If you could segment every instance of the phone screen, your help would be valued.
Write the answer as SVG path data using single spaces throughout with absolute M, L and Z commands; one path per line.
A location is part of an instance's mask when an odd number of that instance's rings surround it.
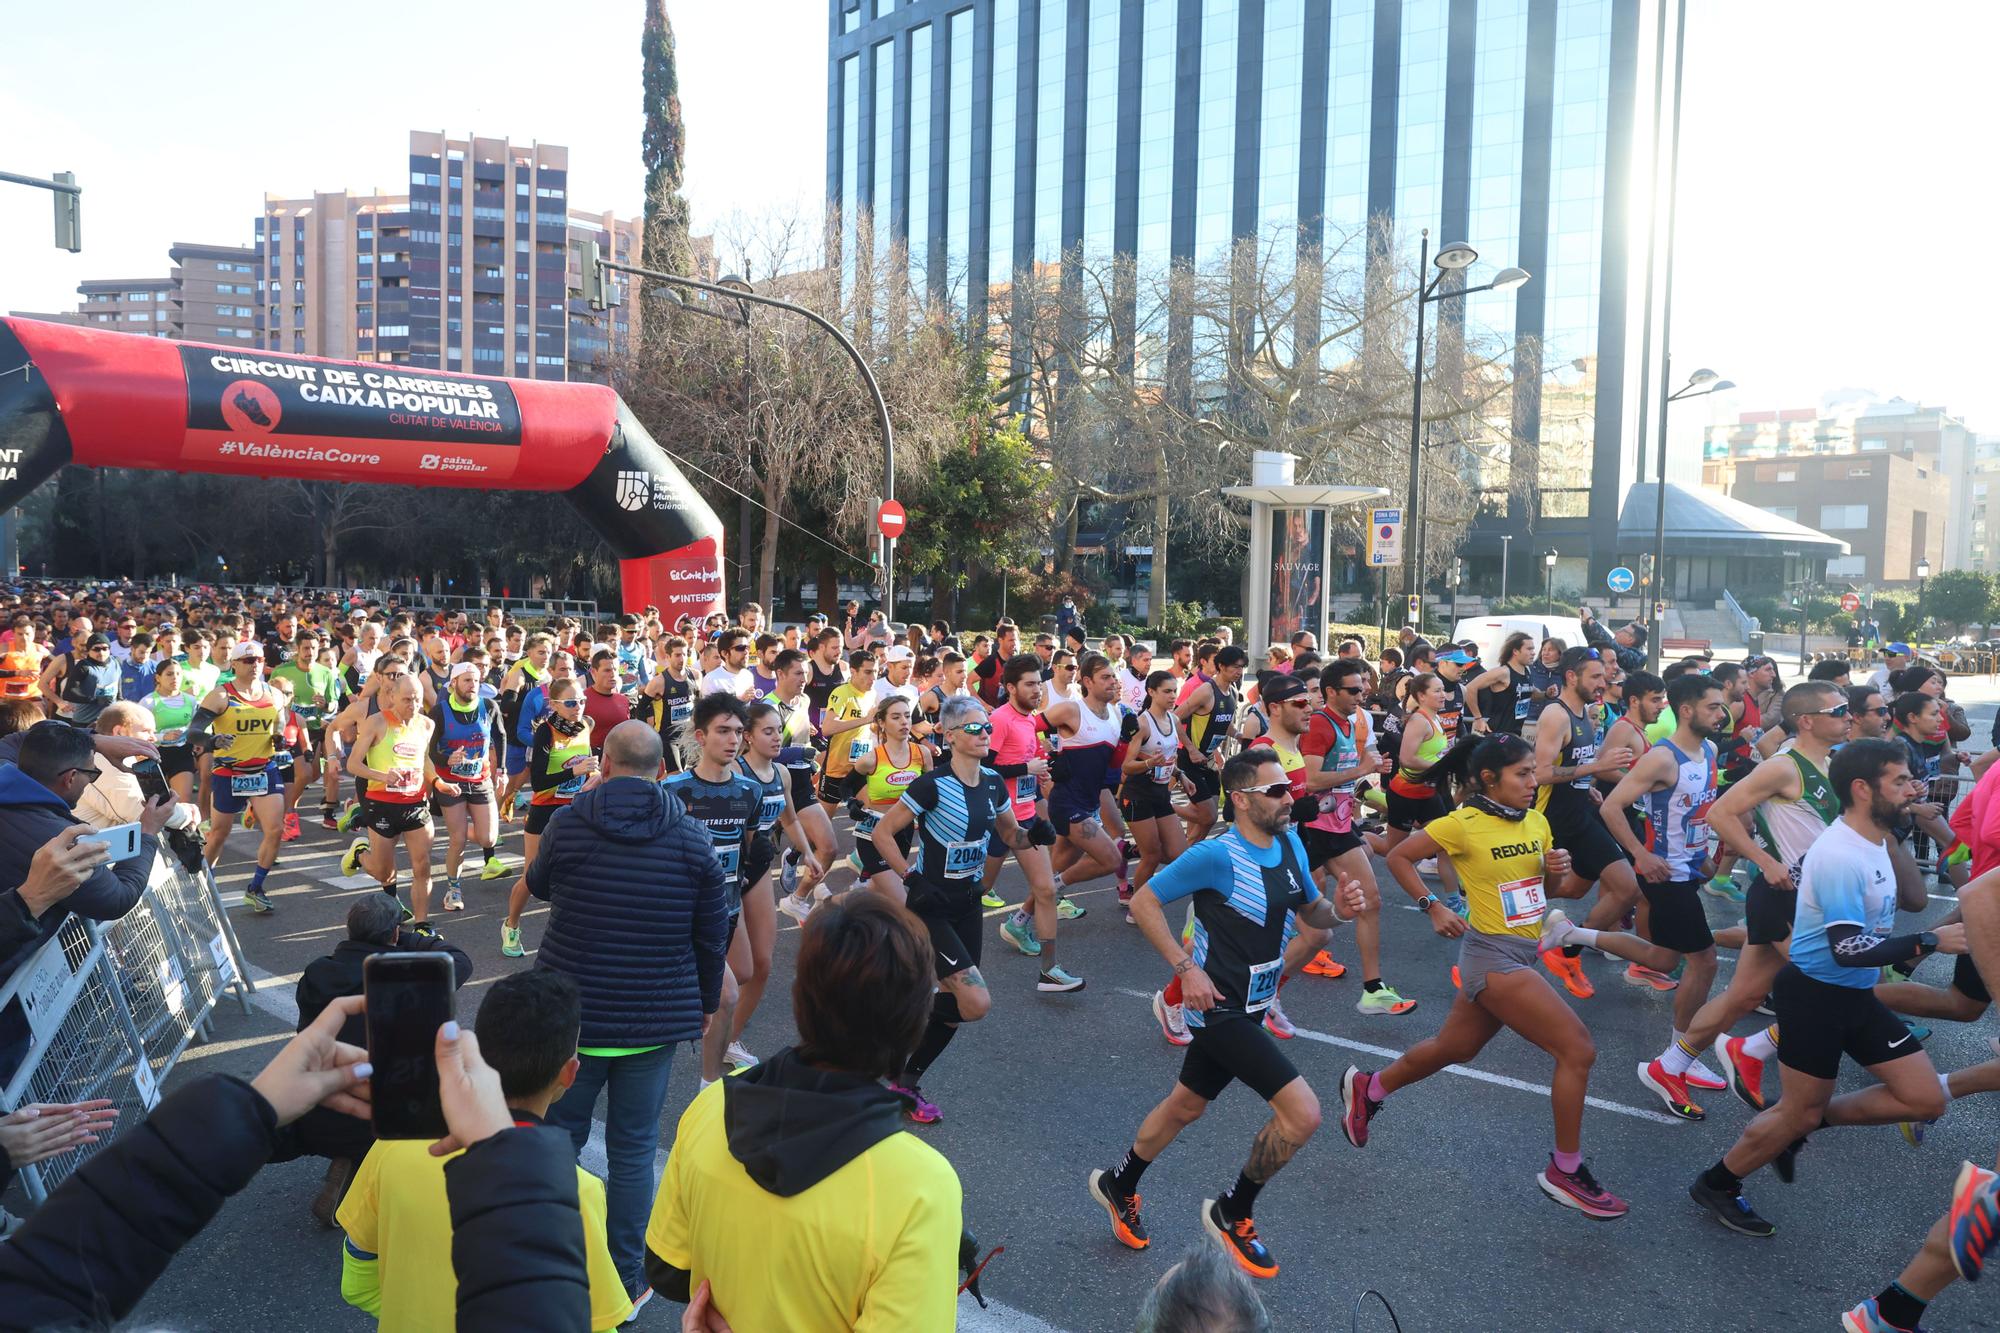
M 440 1104 L 435 1052 L 436 1030 L 454 1016 L 454 968 L 448 955 L 429 953 L 383 953 L 369 956 L 364 963 L 364 990 L 371 1078 L 372 1124 L 378 1139 L 433 1139 L 445 1136 L 446 1128 Z

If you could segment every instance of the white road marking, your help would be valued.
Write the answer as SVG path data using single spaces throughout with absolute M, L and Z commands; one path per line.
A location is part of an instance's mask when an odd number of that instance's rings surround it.
M 1459 1065 L 1450 1065 L 1441 1072 L 1546 1097 L 1552 1092 L 1548 1086 Z M 1395 1049 L 1326 1034 L 1294 1025 L 1297 1037 L 1332 1046 L 1374 1055 L 1390 1061 L 1405 1053 Z M 1639 1119 L 1674 1125 L 1687 1123 L 1665 1113 L 1586 1095 L 1586 1104 L 1590 1107 Z M 1151 1002 L 1152 993 L 1119 987 L 1119 993 Z

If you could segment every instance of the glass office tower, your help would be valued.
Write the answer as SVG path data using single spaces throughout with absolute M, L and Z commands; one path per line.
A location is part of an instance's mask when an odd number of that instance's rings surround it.
M 830 0 L 827 195 L 844 264 L 865 244 L 879 256 L 906 244 L 917 282 L 976 321 L 1014 273 L 1073 252 L 1132 254 L 1142 269 L 1211 259 L 1237 239 L 1297 225 L 1307 244 L 1332 231 L 1349 236 L 1385 219 L 1411 252 L 1420 226 L 1437 242 L 1469 241 L 1491 268 L 1518 264 L 1535 276 L 1523 289 L 1454 301 L 1468 324 L 1515 342 L 1513 434 L 1538 447 L 1487 477 L 1467 553 L 1498 553 L 1501 533 L 1601 566 L 1614 554 L 1617 507 L 1634 475 L 1645 238 L 1633 239 L 1650 178 L 1656 0 Z

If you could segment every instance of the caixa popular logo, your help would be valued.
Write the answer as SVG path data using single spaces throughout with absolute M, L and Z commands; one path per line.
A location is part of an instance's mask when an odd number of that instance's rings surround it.
M 475 473 L 488 471 L 485 465 L 469 457 L 458 455 L 446 455 L 435 453 L 427 453 L 421 456 L 419 464 L 420 470 L 431 471 Z

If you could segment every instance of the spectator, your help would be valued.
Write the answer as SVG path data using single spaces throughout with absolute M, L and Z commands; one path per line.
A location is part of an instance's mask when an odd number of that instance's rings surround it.
M 1067 637 L 1071 629 L 1080 627 L 1082 623 L 1081 617 L 1075 605 L 1073 596 L 1066 594 L 1056 615 L 1057 631 Z
M 34 852 L 25 875 L 16 888 L 0 893 L 0 959 L 16 959 L 44 940 L 40 920 L 109 862 L 109 847 L 86 837 L 90 827 L 79 823 L 68 825 Z M 10 962 L 0 978 L 4 979 L 16 964 Z M 0 1069 L 7 1063 L 0 1058 Z
M 399 904 L 385 895 L 368 892 L 347 909 L 347 939 L 336 945 L 331 954 L 307 963 L 296 986 L 297 1028 L 302 1031 L 339 998 L 362 995 L 365 959 L 374 954 L 399 951 L 445 953 L 453 961 L 456 986 L 462 987 L 474 972 L 471 958 L 436 934 L 403 933 Z M 330 1110 L 315 1108 L 279 1134 L 272 1161 L 288 1161 L 303 1156 L 326 1157 L 329 1162 L 322 1188 L 311 1204 L 310 1212 L 322 1226 L 333 1228 L 335 1213 L 354 1176 L 355 1168 L 374 1141 L 370 1125 Z M 365 1018 L 357 1012 L 340 1030 L 337 1039 L 355 1046 L 366 1046 Z
M 580 1066 L 571 1094 L 550 1110 L 549 1123 L 568 1131 L 578 1154 L 589 1138 L 592 1111 L 601 1090 L 606 1095 L 607 1227 L 610 1250 L 629 1297 L 643 1300 L 646 1214 L 653 1188 L 652 1168 L 673 1049 L 703 1036 L 721 1000 L 723 964 L 730 939 L 729 888 L 705 828 L 658 785 L 663 769 L 660 733 L 646 723 L 624 722 L 613 728 L 603 748 L 600 784 L 584 791 L 550 821 L 525 876 L 529 891 L 552 905 L 537 964 L 570 975 L 582 992 Z
M 1639 622 L 1633 621 L 1614 632 L 1607 632 L 1587 607 L 1581 607 L 1579 614 L 1586 641 L 1591 646 L 1610 651 L 1614 660 L 1621 669 L 1628 672 L 1644 670 L 1646 665 L 1647 628 Z
M 917 1330 L 948 1329 L 955 1323 L 957 1258 L 962 1230 L 960 1182 L 946 1159 L 903 1127 L 908 1098 L 885 1087 L 915 1049 L 931 1016 L 935 958 L 926 930 L 907 910 L 877 895 L 859 894 L 825 904 L 807 919 L 796 963 L 792 1005 L 800 1043 L 699 1093 L 680 1120 L 646 1237 L 648 1281 L 666 1298 L 686 1304 L 706 1282 L 716 1311 L 738 1329 L 812 1329 L 868 1327 Z M 772 1281 L 772 1255 L 783 1255 L 787 1270 L 812 1274 L 811 1282 Z
M 319 1021 L 297 1036 L 249 1083 L 222 1074 L 203 1077 L 170 1093 L 146 1120 L 84 1164 L 0 1249 L 0 1311 L 11 1328 L 104 1327 L 127 1316 L 179 1251 L 252 1178 L 269 1155 L 274 1132 L 316 1105 L 363 1117 L 368 1110 L 353 1090 L 370 1073 L 365 1050 L 336 1040 L 341 1023 L 363 1011 L 359 996 L 338 1001 Z M 451 1023 L 439 1030 L 436 1052 L 449 1149 L 465 1149 L 445 1170 L 453 1231 L 451 1258 L 458 1280 L 458 1327 L 570 1329 L 586 1327 L 585 1262 L 573 1165 L 551 1135 L 514 1132 L 499 1076 L 482 1061 L 476 1037 Z
M 388 1329 L 444 1329 L 453 1327 L 457 1284 L 452 1268 L 438 1260 L 454 1253 L 452 1215 L 445 1182 L 449 1163 L 422 1140 L 383 1140 L 371 1147 L 337 1216 L 344 1238 L 341 1292 L 347 1302 L 373 1315 Z M 475 1025 L 485 1062 L 497 1073 L 515 1128 L 539 1128 L 548 1109 L 575 1080 L 581 1003 L 575 983 L 561 973 L 538 968 L 498 979 L 481 1003 Z M 589 1329 L 613 1329 L 633 1310 L 606 1248 L 604 1184 L 580 1167 L 574 1167 L 589 1286 Z
M 148 800 L 138 778 L 125 762 L 100 751 L 94 756 L 98 777 L 84 788 L 75 810 L 84 821 L 101 830 L 140 819 Z M 92 727 L 97 736 L 113 736 L 151 743 L 156 741 L 152 713 L 141 704 L 122 701 L 107 707 Z M 200 818 L 197 807 L 191 803 L 175 803 L 164 827 L 171 830 L 191 830 Z
M 96 751 L 89 733 L 50 719 L 25 732 L 15 767 L 0 768 L 0 884 L 18 884 L 27 880 L 36 851 L 77 820 L 72 812 L 85 789 L 97 779 Z M 100 865 L 62 901 L 63 908 L 94 920 L 113 921 L 123 917 L 137 902 L 148 881 L 156 848 L 155 840 L 174 811 L 172 800 L 161 800 L 142 807 L 141 853 L 124 861 Z M 0 978 L 9 975 L 28 952 L 55 933 L 65 912 L 49 910 L 38 915 L 33 929 L 14 951 L 0 958 Z M 0 1070 L 12 1070 L 7 1054 L 15 1034 L 0 1027 Z
M 1200 1244 L 1165 1272 L 1148 1294 L 1139 1315 L 1134 1333 L 1269 1333 L 1270 1319 L 1249 1278 L 1240 1271 L 1218 1245 Z
M 100 1133 L 109 1132 L 118 1113 L 111 1099 L 93 1099 L 85 1102 L 58 1104 L 34 1103 L 0 1116 L 0 1192 L 4 1192 L 12 1182 L 16 1172 L 47 1159 L 98 1142 Z M 21 1220 L 0 1207 L 0 1241 L 6 1240 L 20 1224 Z

